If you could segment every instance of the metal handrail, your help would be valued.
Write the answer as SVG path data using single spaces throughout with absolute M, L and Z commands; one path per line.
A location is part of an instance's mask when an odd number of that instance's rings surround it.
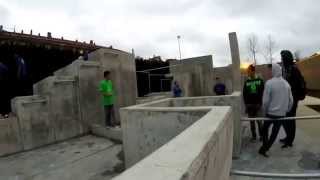
M 233 170 L 232 169 L 230 173 L 231 175 L 244 176 L 255 177 L 272 178 L 282 178 L 299 179 L 305 179 L 320 178 L 320 173 L 300 173 L 302 174 L 294 173 L 266 173 L 249 171 Z
M 260 121 L 277 120 L 283 120 L 281 121 L 286 120 L 320 120 L 320 115 L 314 115 L 312 116 L 303 116 L 291 117 L 287 117 L 274 119 L 263 117 L 250 118 L 244 117 L 241 118 L 241 121 Z

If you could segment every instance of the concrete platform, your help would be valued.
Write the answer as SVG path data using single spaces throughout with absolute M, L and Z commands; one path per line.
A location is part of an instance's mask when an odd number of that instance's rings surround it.
M 106 139 L 93 136 L 87 136 L 74 139 L 68 141 L 27 152 L 0 158 L 0 180 L 97 180 L 102 179 L 106 180 L 110 179 L 121 172 L 124 167 L 122 159 L 122 146 Z
M 258 172 L 271 173 L 319 173 L 320 169 L 320 120 L 311 120 L 307 121 L 297 121 L 297 130 L 295 142 L 293 147 L 288 149 L 282 149 L 278 139 L 284 137 L 284 131 L 282 127 L 277 140 L 273 145 L 269 152 L 270 158 L 264 158 L 257 153 L 261 145 L 261 142 L 250 142 L 250 134 L 249 123 L 245 123 L 242 152 L 241 157 L 238 159 L 233 161 L 233 169 Z M 320 99 L 311 97 L 307 97 L 304 101 L 299 104 L 298 112 L 298 116 L 313 115 L 320 115 L 320 113 L 308 107 L 307 105 L 320 105 Z M 234 177 L 231 178 L 235 180 L 257 180 L 263 178 Z

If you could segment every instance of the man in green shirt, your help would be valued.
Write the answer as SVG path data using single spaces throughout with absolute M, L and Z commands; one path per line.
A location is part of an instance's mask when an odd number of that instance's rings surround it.
M 112 127 L 116 125 L 115 123 L 114 104 L 114 94 L 112 82 L 110 79 L 110 71 L 105 71 L 104 74 L 104 80 L 101 81 L 99 86 L 99 90 L 103 96 L 103 103 L 105 112 L 105 116 L 106 126 L 110 126 Z

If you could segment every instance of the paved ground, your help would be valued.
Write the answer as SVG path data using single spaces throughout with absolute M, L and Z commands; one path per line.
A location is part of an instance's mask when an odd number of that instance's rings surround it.
M 106 139 L 92 136 L 83 137 L 71 140 L 58 144 L 53 145 L 27 152 L 0 158 L 0 180 L 101 180 L 99 179 L 107 180 L 116 175 L 123 170 L 124 166 L 122 162 L 122 146 L 114 143 Z
M 286 150 L 281 149 L 281 145 L 278 140 L 274 144 L 269 152 L 270 158 L 261 157 L 257 152 L 261 145 L 261 142 L 250 142 L 249 129 L 247 124 L 245 130 L 245 135 L 243 139 L 243 150 L 240 159 L 233 161 L 233 169 L 250 171 L 261 172 L 286 173 L 305 173 L 320 172 L 320 120 L 312 120 L 308 121 L 297 121 L 297 131 L 295 143 L 293 148 L 285 149 Z M 298 111 L 298 116 L 313 115 L 320 115 L 320 113 L 308 107 L 307 105 L 314 104 L 320 105 L 320 99 L 307 97 L 305 101 L 300 104 Z M 253 179 L 257 180 L 262 178 L 233 177 L 233 179 L 238 180 Z M 282 128 L 277 138 L 284 137 L 284 132 Z

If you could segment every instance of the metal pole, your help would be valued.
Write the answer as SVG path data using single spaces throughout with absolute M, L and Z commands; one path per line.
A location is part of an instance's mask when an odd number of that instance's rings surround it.
M 180 61 L 181 59 L 181 53 L 180 40 L 181 36 L 179 34 L 177 37 L 179 49 Z
M 241 121 L 261 121 L 276 120 L 314 120 L 319 119 L 320 121 L 320 115 L 316 115 L 314 116 L 306 116 L 290 117 L 280 118 L 276 119 L 272 119 L 264 117 L 250 118 L 243 117 L 242 116 Z
M 148 82 L 149 86 L 149 93 L 151 93 L 151 85 L 150 72 L 148 72 L 148 78 L 149 84 Z
M 231 170 L 231 175 L 244 176 L 251 177 L 255 177 L 272 178 L 282 178 L 299 179 L 306 179 L 316 178 L 320 178 L 320 173 L 306 173 L 298 174 L 294 173 L 290 174 L 280 173 L 265 173 L 259 172 L 245 171 L 235 170 Z

